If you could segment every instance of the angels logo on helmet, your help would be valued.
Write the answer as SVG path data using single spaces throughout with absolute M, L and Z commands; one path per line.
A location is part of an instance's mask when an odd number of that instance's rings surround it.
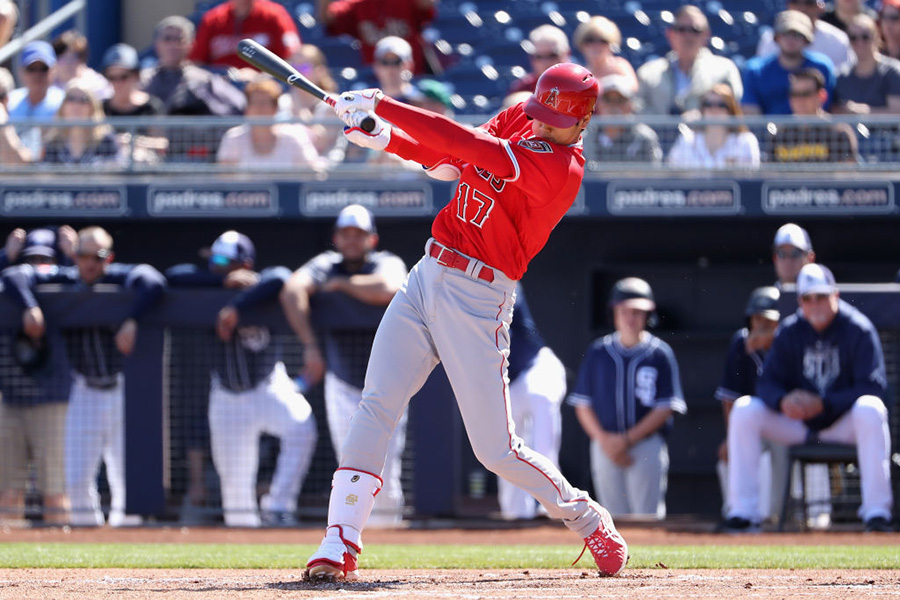
M 543 100 L 544 104 L 553 108 L 557 108 L 559 100 L 559 87 L 553 87 Z

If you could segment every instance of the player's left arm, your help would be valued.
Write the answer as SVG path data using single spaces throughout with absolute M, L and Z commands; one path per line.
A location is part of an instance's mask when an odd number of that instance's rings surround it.
M 163 275 L 153 267 L 147 264 L 141 264 L 135 266 L 128 271 L 125 277 L 124 285 L 135 291 L 135 298 L 128 317 L 120 326 L 115 337 L 116 346 L 121 353 L 127 356 L 133 352 L 136 341 L 139 320 L 147 311 L 161 300 L 166 286 L 166 281 Z
M 663 427 L 675 412 L 683 414 L 687 412 L 687 406 L 684 400 L 677 363 L 673 351 L 665 342 L 661 341 L 657 353 L 659 357 L 657 364 L 656 395 L 654 408 L 625 433 L 629 446 L 653 434 Z

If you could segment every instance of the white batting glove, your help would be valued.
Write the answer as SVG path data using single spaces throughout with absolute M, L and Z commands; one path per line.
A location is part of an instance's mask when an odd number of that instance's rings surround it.
M 391 138 L 391 126 L 370 111 L 353 111 L 345 114 L 342 118 L 345 124 L 344 135 L 349 141 L 359 146 L 376 150 L 384 150 Z M 361 122 L 367 118 L 371 118 L 376 124 L 371 132 L 367 132 L 360 127 Z
M 345 114 L 355 111 L 374 111 L 377 103 L 384 95 L 380 89 L 374 88 L 364 89 L 364 90 L 344 92 L 335 99 L 334 111 L 338 117 L 343 118 Z

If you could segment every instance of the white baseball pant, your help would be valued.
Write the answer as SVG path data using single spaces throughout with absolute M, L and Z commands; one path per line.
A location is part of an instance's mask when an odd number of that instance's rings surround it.
M 664 519 L 666 515 L 665 499 L 669 461 L 667 446 L 663 437 L 659 432 L 637 442 L 628 451 L 634 462 L 628 467 L 621 467 L 613 462 L 602 449 L 598 441 L 592 440 L 590 444 L 590 453 L 592 477 L 597 500 L 614 516 L 627 515 Z
M 280 438 L 280 449 L 275 470 L 268 494 L 261 499 L 260 504 L 264 510 L 275 512 L 293 512 L 296 508 L 297 496 L 310 464 L 317 437 L 315 421 L 309 404 L 288 375 L 283 363 L 278 362 L 269 377 L 254 388 L 243 392 L 233 392 L 223 388 L 217 379 L 213 378 L 210 394 L 209 419 L 213 463 L 219 476 L 225 524 L 232 527 L 259 527 L 261 523 L 256 500 L 256 488 L 259 457 L 259 438 L 264 432 Z
M 561 420 L 560 407 L 566 393 L 566 378 L 565 367 L 549 347 L 540 349 L 529 369 L 521 373 L 509 386 L 510 406 L 517 434 L 536 452 L 546 457 L 558 469 L 558 458 L 561 441 Z M 511 484 L 503 478 L 498 478 L 498 499 L 502 516 L 507 519 L 532 519 L 538 514 L 538 504 L 531 494 Z
M 737 516 L 753 521 L 760 521 L 758 468 L 763 438 L 787 445 L 804 443 L 808 430 L 803 422 L 789 418 L 782 413 L 771 410 L 760 398 L 745 396 L 735 402 L 731 415 L 728 434 L 729 478 L 728 502 L 731 508 L 729 517 Z M 857 514 L 865 521 L 875 517 L 891 518 L 892 496 L 890 481 L 890 435 L 887 418 L 887 411 L 881 399 L 874 396 L 861 396 L 851 408 L 829 427 L 819 432 L 818 439 L 825 442 L 856 444 L 862 491 L 862 503 Z
M 99 526 L 104 524 L 96 482 L 101 459 L 106 467 L 106 474 L 111 496 L 110 525 L 120 524 L 124 518 L 125 500 L 124 402 L 124 377 L 119 373 L 117 385 L 109 389 L 90 388 L 82 375 L 75 373 L 70 395 L 65 428 L 65 469 L 66 489 L 71 503 L 70 522 L 73 526 Z
M 401 523 L 403 517 L 404 499 L 401 481 L 402 465 L 402 455 L 405 447 L 408 410 L 401 417 L 390 439 L 383 472 L 381 474 L 383 486 L 376 498 L 372 514 L 369 520 L 369 526 L 390 525 Z M 326 372 L 324 384 L 324 393 L 326 412 L 331 439 L 339 464 L 341 460 L 341 450 L 348 434 L 351 418 L 361 402 L 362 390 L 342 380 L 331 372 Z
M 496 269 L 491 284 L 477 277 L 485 263 L 472 258 L 465 271 L 444 266 L 429 255 L 426 244 L 426 255 L 415 266 L 387 309 L 376 334 L 368 366 L 362 401 L 352 420 L 342 452 L 341 467 L 372 473 L 382 472 L 390 438 L 412 395 L 419 390 L 438 362 L 442 363 L 452 386 L 474 453 L 485 467 L 535 496 L 551 517 L 563 520 L 568 527 L 582 538 L 590 536 L 599 526 L 600 518 L 587 493 L 572 487 L 551 461 L 530 449 L 515 434 L 510 410 L 506 369 L 509 350 L 509 329 L 515 298 L 515 282 Z

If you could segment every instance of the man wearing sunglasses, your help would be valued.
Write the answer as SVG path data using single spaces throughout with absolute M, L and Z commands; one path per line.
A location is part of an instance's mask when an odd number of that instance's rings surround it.
M 755 396 L 743 396 L 734 403 L 728 431 L 729 479 L 728 502 L 730 509 L 723 530 L 737 532 L 758 531 L 760 523 L 758 469 L 762 440 L 770 440 L 787 445 L 818 442 L 854 444 L 857 449 L 862 491 L 862 503 L 858 512 L 868 532 L 894 531 L 890 521 L 893 501 L 890 480 L 890 436 L 884 399 L 887 385 L 883 353 L 878 332 L 866 316 L 840 298 L 833 274 L 823 265 L 812 263 L 802 267 L 797 280 L 798 311 L 782 322 L 764 362 Z
M 545 70 L 556 64 L 569 61 L 571 53 L 569 41 L 565 32 L 554 25 L 544 24 L 532 30 L 529 34 L 529 42 L 528 51 L 531 71 L 519 79 L 513 82 L 507 94 L 525 91 L 533 92 L 540 76 Z
M 840 70 L 844 66 L 852 62 L 854 55 L 847 34 L 837 27 L 820 19 L 826 8 L 824 0 L 788 0 L 785 8 L 803 13 L 809 18 L 812 25 L 813 38 L 808 48 L 811 51 L 823 54 L 831 60 L 836 70 Z M 761 35 L 757 50 L 757 56 L 767 56 L 778 53 L 779 49 L 773 31 L 767 29 Z
M 298 494 L 310 464 L 317 437 L 316 424 L 309 403 L 288 375 L 282 359 L 282 345 L 267 327 L 241 324 L 241 312 L 254 306 L 275 302 L 290 273 L 285 267 L 270 267 L 260 273 L 254 272 L 255 246 L 246 235 L 232 230 L 219 235 L 209 250 L 208 267 L 204 269 L 192 264 L 175 265 L 165 272 L 172 287 L 213 287 L 240 290 L 217 314 L 215 332 L 189 334 L 186 345 L 210 357 L 206 361 L 194 364 L 207 366 L 211 378 L 208 411 L 193 393 L 186 399 L 189 476 L 188 501 L 200 506 L 204 501 L 203 476 L 206 443 L 205 434 L 207 413 L 213 462 L 221 483 L 222 505 L 226 527 L 288 526 L 296 524 L 295 512 Z M 281 441 L 276 466 L 268 492 L 260 500 L 261 513 L 257 506 L 256 493 L 260 438 L 264 434 L 275 436 Z
M 664 56 L 645 63 L 637 70 L 641 109 L 642 114 L 680 115 L 689 110 L 698 110 L 702 96 L 715 84 L 724 83 L 730 86 L 739 102 L 743 93 L 740 71 L 729 58 L 714 55 L 707 47 L 710 37 L 710 29 L 706 15 L 696 6 L 684 5 L 675 12 L 674 21 L 666 30 L 666 38 L 672 50 Z
M 21 309 L 24 332 L 33 339 L 40 339 L 46 331 L 45 318 L 34 292 L 35 285 L 46 283 L 68 284 L 74 289 L 92 290 L 97 284 L 111 284 L 132 290 L 134 298 L 126 319 L 118 326 L 84 326 L 63 331 L 69 361 L 73 370 L 73 381 L 66 420 L 65 445 L 66 490 L 71 504 L 71 524 L 77 526 L 99 526 L 104 523 L 96 483 L 101 457 L 105 464 L 111 495 L 110 526 L 134 524 L 125 514 L 124 429 L 124 390 L 123 359 L 134 351 L 140 318 L 164 295 L 165 279 L 155 268 L 146 264 L 133 265 L 113 262 L 113 239 L 103 228 L 92 226 L 79 230 L 74 266 L 45 270 L 23 265 L 9 268 L 2 273 L 5 294 Z

